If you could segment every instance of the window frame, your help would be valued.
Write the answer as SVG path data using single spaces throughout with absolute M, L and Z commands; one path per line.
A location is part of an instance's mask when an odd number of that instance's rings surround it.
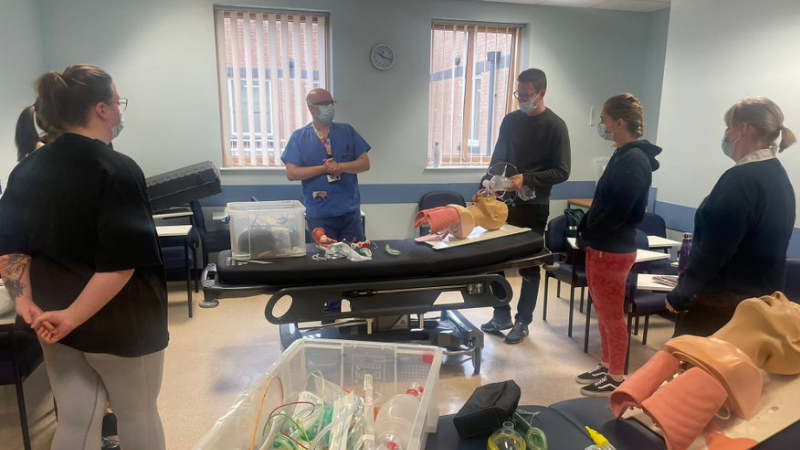
M 467 33 L 465 72 L 464 77 L 464 89 L 463 110 L 461 118 L 461 138 L 460 161 L 456 161 L 436 167 L 440 169 L 486 168 L 490 163 L 494 148 L 487 148 L 488 154 L 479 151 L 473 156 L 470 144 L 471 139 L 471 123 L 476 102 L 473 98 L 475 94 L 475 57 L 477 37 L 479 33 L 509 33 L 512 37 L 512 57 L 509 63 L 507 100 L 505 110 L 506 115 L 514 110 L 514 98 L 512 94 L 516 87 L 516 78 L 519 74 L 522 63 L 522 57 L 523 37 L 525 29 L 525 24 L 514 24 L 451 20 L 443 19 L 433 19 L 431 23 L 431 66 L 428 71 L 432 75 L 433 65 L 434 31 L 455 31 Z M 433 163 L 433 148 L 436 137 L 428 136 L 429 143 L 428 147 L 426 169 L 434 168 Z M 429 121 L 433 119 L 431 115 L 433 111 L 432 87 L 433 82 L 429 81 Z M 477 149 L 481 147 L 479 136 Z M 456 121 L 451 120 L 454 127 Z M 483 89 L 483 79 L 480 84 Z
M 305 109 L 305 104 L 293 106 L 298 87 L 280 88 L 272 82 L 282 80 L 297 80 L 310 85 L 312 89 L 321 87 L 331 90 L 331 61 L 332 53 L 330 12 L 305 9 L 246 7 L 215 5 L 213 9 L 216 41 L 215 46 L 218 76 L 218 84 L 222 165 L 222 170 L 286 170 L 280 158 L 293 130 L 284 130 L 281 122 L 291 116 L 299 117 L 303 115 L 297 108 Z M 245 56 L 239 53 L 237 61 L 239 68 L 245 71 L 245 76 L 237 76 L 236 67 L 228 67 L 224 48 L 232 43 L 226 43 L 225 20 L 235 18 L 239 20 L 255 20 L 256 24 L 282 22 L 281 27 L 285 27 L 287 23 L 292 23 L 292 27 L 304 23 L 317 25 L 317 43 L 305 43 L 302 53 L 308 50 L 317 51 L 317 64 L 311 71 L 300 69 L 300 73 L 296 78 L 289 75 L 290 61 L 301 61 L 306 53 L 297 54 L 296 41 L 292 45 L 292 54 L 282 60 L 276 56 L 267 56 L 267 50 L 277 46 L 276 53 L 281 54 L 288 48 L 286 41 L 267 44 L 266 40 L 276 38 L 272 31 L 264 32 L 264 72 L 271 73 L 268 79 L 266 74 L 247 74 Z M 246 99 L 247 81 L 251 82 L 252 103 L 260 103 L 257 94 L 262 80 L 266 82 L 265 101 L 267 108 L 259 114 L 270 113 L 266 119 L 268 133 L 262 137 L 261 133 L 241 132 L 242 149 L 234 149 L 233 143 L 240 139 L 235 126 L 237 113 L 232 106 L 236 101 L 231 88 L 238 79 L 241 86 L 239 93 L 241 102 L 249 112 L 251 105 Z M 251 133 L 257 148 L 249 148 Z M 261 43 L 245 43 L 244 50 Z M 250 64 L 253 69 L 258 69 L 254 58 Z M 233 76 L 228 76 L 228 69 L 233 69 Z M 255 58 L 259 52 L 253 47 Z M 289 40 L 295 39 L 290 31 Z M 262 32 L 256 32 L 257 38 Z M 284 75 L 278 75 L 283 69 Z M 310 29 L 307 36 L 312 36 Z M 274 15 L 273 19 L 266 15 Z

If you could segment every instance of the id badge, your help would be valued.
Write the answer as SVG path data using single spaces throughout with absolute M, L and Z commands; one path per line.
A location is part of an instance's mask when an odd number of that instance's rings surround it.
M 328 182 L 336 182 L 341 180 L 341 176 L 334 175 L 328 174 L 327 177 Z
M 313 191 L 312 194 L 312 199 L 315 201 L 319 202 L 323 202 L 327 200 L 327 195 L 328 197 L 327 191 Z

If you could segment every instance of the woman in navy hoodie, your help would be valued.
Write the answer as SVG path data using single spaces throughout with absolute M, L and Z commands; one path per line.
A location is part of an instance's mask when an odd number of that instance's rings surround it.
M 619 94 L 608 99 L 604 104 L 598 125 L 598 132 L 601 137 L 614 142 L 616 149 L 597 185 L 592 205 L 579 229 L 578 246 L 586 249 L 586 272 L 589 290 L 597 312 L 601 339 L 602 361 L 596 368 L 577 376 L 576 382 L 588 385 L 581 389 L 582 394 L 590 396 L 608 396 L 622 383 L 628 340 L 623 308 L 626 280 L 636 258 L 636 227 L 643 219 L 653 172 L 660 166 L 655 157 L 662 149 L 644 140 L 639 140 L 643 133 L 643 116 L 641 104 L 632 94 Z

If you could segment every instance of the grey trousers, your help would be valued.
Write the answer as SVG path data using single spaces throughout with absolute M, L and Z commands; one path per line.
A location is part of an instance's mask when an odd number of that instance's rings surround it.
M 48 376 L 58 406 L 58 422 L 51 450 L 100 450 L 102 421 L 107 404 L 117 416 L 120 447 L 126 450 L 165 450 L 165 436 L 156 405 L 162 382 L 164 350 L 139 357 L 128 358 L 107 354 L 86 353 L 58 343 L 53 345 L 42 343 Z

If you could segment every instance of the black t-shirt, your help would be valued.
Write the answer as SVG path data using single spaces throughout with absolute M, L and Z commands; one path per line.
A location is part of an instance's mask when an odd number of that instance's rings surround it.
M 543 113 L 533 116 L 529 116 L 520 110 L 507 114 L 502 121 L 497 141 L 490 165 L 506 162 L 514 165 L 523 176 L 523 184 L 531 187 L 535 193 L 535 198 L 525 203 L 548 205 L 551 191 L 553 185 L 561 183 L 568 179 L 571 167 L 571 150 L 567 126 L 563 120 L 550 109 L 546 109 Z
M 131 158 L 115 151 L 101 141 L 74 134 L 65 134 L 23 160 L 10 175 L 7 189 L 0 201 L 0 255 L 19 253 L 30 255 L 32 259 L 30 271 L 33 301 L 45 311 L 65 309 L 72 304 L 95 273 L 135 269 L 132 278 L 114 298 L 97 313 L 62 340 L 63 344 L 88 353 L 107 353 L 125 357 L 140 356 L 164 349 L 168 343 L 166 283 L 155 226 L 152 217 L 143 172 Z

